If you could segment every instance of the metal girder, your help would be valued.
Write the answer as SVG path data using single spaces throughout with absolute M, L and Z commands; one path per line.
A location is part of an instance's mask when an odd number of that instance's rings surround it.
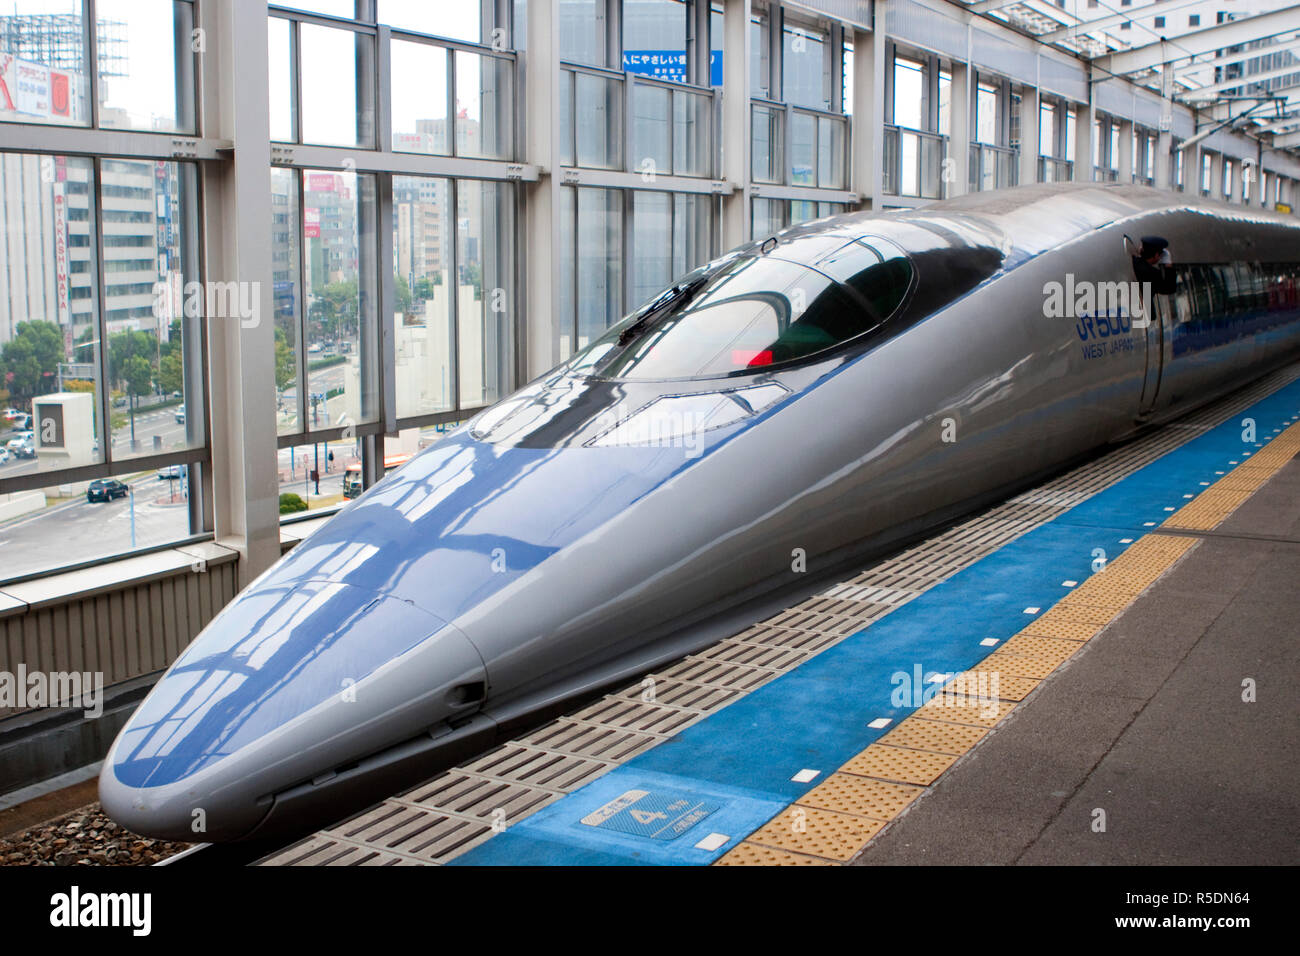
M 1238 99 L 1225 98 L 1206 108 L 1199 111 L 1199 115 L 1218 121 L 1228 118 L 1234 106 L 1257 99 L 1261 102 L 1267 102 L 1268 110 L 1277 110 L 1279 107 L 1284 110 L 1291 110 L 1300 107 L 1300 87 L 1291 87 L 1286 93 L 1285 97 L 1270 101 L 1269 97 L 1245 97 Z M 1276 118 L 1275 116 L 1260 116 L 1259 119 Z
M 1300 12 L 1299 4 L 1247 18 L 1226 22 L 1181 35 L 1167 42 L 1159 41 L 1101 57 L 1093 62 L 1113 74 L 1126 74 L 1154 68 L 1162 63 L 1179 61 L 1216 50 L 1260 40 L 1282 33 L 1294 33 Z
M 1206 69 L 1226 66 L 1273 54 L 1300 50 L 1300 37 L 1272 45 L 1252 48 L 1212 59 L 1175 67 L 1176 78 L 1193 74 Z
M 1095 31 L 1105 30 L 1134 19 L 1137 15 L 1155 11 L 1156 7 L 1148 8 L 1144 7 L 1137 10 L 1127 8 L 1124 12 L 1115 13 L 1089 20 L 1082 20 L 1077 23 L 1038 37 L 1043 43 L 1053 43 L 1086 35 Z M 1170 0 L 1159 5 L 1158 10 L 1162 13 L 1200 4 L 1205 0 Z
M 968 8 L 972 13 L 982 14 L 994 11 L 1002 8 L 1019 4 L 1022 0 L 979 0 L 981 1 L 969 5 Z
M 1287 149 L 1296 147 L 1300 147 L 1300 130 L 1280 136 L 1275 136 L 1272 143 L 1273 149 Z
M 1183 94 L 1183 100 L 1194 100 L 1203 95 L 1208 96 L 1223 90 L 1250 85 L 1290 74 L 1300 74 L 1300 63 L 1294 63 L 1287 66 L 1255 74 L 1246 75 L 1207 86 L 1192 88 Z M 1294 87 L 1295 83 L 1285 87 L 1277 87 L 1269 92 L 1276 92 Z

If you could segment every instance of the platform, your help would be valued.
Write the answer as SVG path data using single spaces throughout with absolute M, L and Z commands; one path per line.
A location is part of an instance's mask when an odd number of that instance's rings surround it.
M 1300 525 L 1300 368 L 1291 367 L 971 519 L 699 654 L 309 838 L 263 862 L 282 864 L 725 864 L 1105 862 L 1281 862 L 1297 846 L 1293 788 L 1297 767 L 1294 630 Z

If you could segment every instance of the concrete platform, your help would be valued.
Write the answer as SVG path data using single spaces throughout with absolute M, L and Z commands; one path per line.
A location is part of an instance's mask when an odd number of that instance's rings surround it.
M 1293 460 L 1215 530 L 1195 532 L 1202 542 L 1034 695 L 1013 716 L 867 847 L 855 864 L 1294 864 L 1300 861 L 1300 639 L 1300 461 Z M 1095 810 L 1105 811 L 1106 832 L 1093 832 Z M 1255 682 L 1256 702 L 1242 701 L 1246 679 Z

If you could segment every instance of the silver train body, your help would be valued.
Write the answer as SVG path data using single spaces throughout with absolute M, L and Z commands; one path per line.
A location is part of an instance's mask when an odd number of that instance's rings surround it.
M 124 728 L 103 765 L 99 794 L 109 815 L 136 832 L 172 839 L 216 841 L 266 837 L 328 822 L 421 779 L 595 692 L 724 637 L 832 575 L 1013 492 L 1153 422 L 1174 418 L 1300 354 L 1300 224 L 1289 217 L 1136 187 L 1058 184 L 974 195 L 909 211 L 839 216 L 802 225 L 729 253 L 677 283 L 585 351 L 486 411 L 365 493 L 243 591 L 180 656 Z M 1113 296 L 1136 279 L 1125 237 L 1164 236 L 1179 271 L 1175 294 L 1117 303 Z M 1083 289 L 1111 289 L 1109 304 L 1089 300 Z

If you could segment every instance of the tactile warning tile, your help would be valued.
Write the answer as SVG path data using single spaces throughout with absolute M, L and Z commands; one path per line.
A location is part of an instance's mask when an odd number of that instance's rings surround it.
M 831 866 L 836 865 L 836 861 L 777 849 L 747 842 L 741 842 L 717 861 L 714 865 L 727 866 Z
M 988 656 L 981 663 L 982 668 L 1015 677 L 1041 680 L 1048 676 L 1059 666 L 1059 662 L 1020 656 L 1008 653 L 1004 650 L 998 650 Z
M 795 805 L 784 810 L 748 838 L 748 842 L 790 851 L 810 854 L 832 860 L 848 861 L 886 824 L 881 821 L 845 813 L 840 813 Z
M 884 821 L 891 820 L 923 791 L 924 787 L 897 783 L 892 783 L 849 774 L 835 773 L 799 799 L 797 805 L 870 817 Z
M 871 745 L 839 769 L 840 773 L 908 783 L 924 786 L 933 782 L 958 759 L 958 755 L 937 753 L 890 746 L 877 743 Z
M 1071 623 L 1052 616 L 1050 611 L 1026 627 L 1021 633 L 1026 635 L 1073 641 L 1078 643 L 1087 641 L 1101 630 L 1102 625 L 1083 623 Z
M 1080 649 L 1077 642 L 1054 639 L 1021 633 L 1007 640 L 1001 648 L 1004 652 L 1016 655 L 1061 663 L 1073 656 Z
M 957 755 L 963 754 L 989 732 L 987 728 L 919 718 L 912 716 L 902 722 L 895 728 L 881 738 L 880 742 L 887 745 Z
M 1067 603 L 1063 601 L 1041 616 L 1065 623 L 1076 624 L 1088 624 L 1096 626 L 1105 625 L 1117 612 L 1118 608 L 1079 603 Z
M 990 669 L 986 669 L 981 665 L 978 669 L 957 674 L 944 688 L 951 693 L 958 693 L 976 697 L 989 697 L 1012 701 L 1022 701 L 1038 684 L 1039 680 L 1019 677 Z
M 929 719 L 989 728 L 995 726 L 1015 708 L 1016 702 L 997 699 L 984 699 L 951 693 L 941 693 L 930 700 L 918 712 L 920 716 Z

